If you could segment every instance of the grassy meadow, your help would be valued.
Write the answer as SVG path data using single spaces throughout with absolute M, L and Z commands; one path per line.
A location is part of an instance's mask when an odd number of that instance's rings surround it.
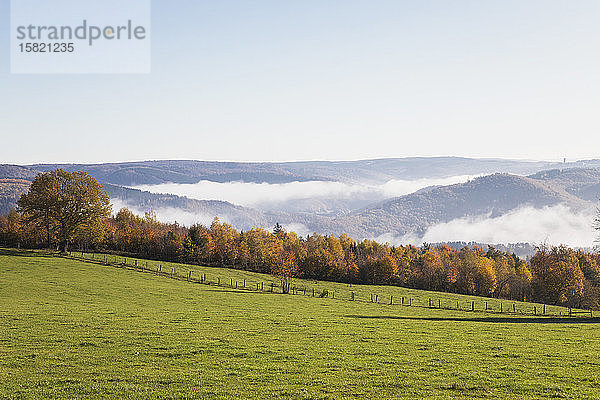
M 147 273 L 29 251 L 0 249 L 0 399 L 69 398 L 275 399 L 414 398 L 448 399 L 467 398 L 528 399 L 560 398 L 577 399 L 600 399 L 600 318 L 568 318 L 564 309 L 548 307 L 549 317 L 528 315 L 537 304 L 515 303 L 517 313 L 498 313 L 501 301 L 388 287 L 351 285 L 297 280 L 295 285 L 307 289 L 306 294 L 293 296 L 267 292 L 269 276 L 234 270 L 160 263 L 162 271 L 175 267 L 177 276 L 206 274 L 208 281 L 237 282 L 240 287 L 245 278 L 247 288 L 263 282 L 265 291 L 242 290 L 223 286 L 195 284 Z M 458 303 L 465 310 L 475 301 L 480 312 L 488 300 L 489 313 L 427 308 L 429 297 L 450 308 Z M 312 289 L 335 292 L 335 298 L 312 298 Z M 413 307 L 397 305 L 403 296 L 412 300 Z M 371 294 L 377 294 L 378 303 L 370 303 Z M 149 262 L 148 268 L 158 267 L 159 262 Z M 353 291 L 357 301 L 347 301 Z M 513 302 L 502 302 L 512 310 Z M 395 305 L 389 305 L 391 295 Z

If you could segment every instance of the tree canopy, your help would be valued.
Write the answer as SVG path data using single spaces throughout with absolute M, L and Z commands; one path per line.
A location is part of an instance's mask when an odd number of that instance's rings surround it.
M 104 219 L 110 216 L 111 208 L 108 195 L 103 191 L 101 186 L 95 179 L 84 172 L 68 172 L 61 169 L 38 174 L 32 183 L 28 193 L 23 194 L 18 202 L 18 211 L 29 221 L 45 229 L 47 243 L 49 247 L 55 239 L 59 242 L 62 251 L 67 251 L 69 245 L 77 235 L 87 235 L 98 230 Z

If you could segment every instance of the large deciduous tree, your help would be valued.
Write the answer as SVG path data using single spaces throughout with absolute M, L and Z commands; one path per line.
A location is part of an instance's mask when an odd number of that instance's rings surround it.
M 26 219 L 34 222 L 45 229 L 49 247 L 50 245 L 51 237 L 55 236 L 59 241 L 61 250 L 67 252 L 70 243 L 76 235 L 86 230 L 93 231 L 101 224 L 103 219 L 110 216 L 111 208 L 108 195 L 103 191 L 101 186 L 95 179 L 84 172 L 68 172 L 61 169 L 39 174 L 32 183 L 29 192 L 22 195 L 18 202 L 18 209 L 24 215 Z
M 545 303 L 556 304 L 564 304 L 573 305 L 583 294 L 585 277 L 579 266 L 579 261 L 574 250 L 563 246 L 549 248 L 543 244 L 531 259 L 530 263 L 533 276 L 532 283 L 532 290 L 535 299 Z

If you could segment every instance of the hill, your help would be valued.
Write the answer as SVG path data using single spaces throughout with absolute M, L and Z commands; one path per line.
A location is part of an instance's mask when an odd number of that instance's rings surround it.
M 207 180 L 217 182 L 237 181 L 279 183 L 312 180 L 323 180 L 323 178 L 309 174 L 295 174 L 278 163 L 211 162 L 207 161 L 184 160 L 170 160 L 165 161 L 151 161 L 97 164 L 40 164 L 31 166 L 36 170 L 47 171 L 57 168 L 61 168 L 70 171 L 81 170 L 86 172 L 101 181 L 118 185 L 129 186 L 144 184 L 177 183 L 195 183 L 201 180 Z
M 112 212 L 117 212 L 119 207 L 124 206 L 141 213 L 151 209 L 165 213 L 170 213 L 175 221 L 189 225 L 197 222 L 210 225 L 210 221 L 217 215 L 221 220 L 231 223 L 240 229 L 248 230 L 257 227 L 271 225 L 271 220 L 264 214 L 257 210 L 235 205 L 224 201 L 208 200 L 197 200 L 169 194 L 156 194 L 144 191 L 108 184 L 103 184 L 103 188 L 117 207 Z
M 15 207 L 17 202 L 21 195 L 27 191 L 31 183 L 30 181 L 22 179 L 6 178 L 0 178 L 0 215 L 7 214 L 11 209 Z
M 597 202 L 600 198 L 600 169 L 596 168 L 571 168 L 567 169 L 556 169 L 538 172 L 529 177 L 537 180 L 562 189 L 572 195 L 585 200 L 593 202 Z
M 272 219 L 261 212 L 257 210 L 235 205 L 224 201 L 206 200 L 197 200 L 169 194 L 157 194 L 106 183 L 101 184 L 115 206 L 113 212 L 117 212 L 120 207 L 125 206 L 142 214 L 150 208 L 167 212 L 173 219 L 189 225 L 197 222 L 208 224 L 216 216 L 242 229 L 249 229 L 259 226 L 268 226 L 272 225 Z M 20 196 L 28 190 L 31 182 L 38 172 L 24 167 L 0 165 L 0 215 L 4 215 L 14 208 Z
M 590 399 L 600 397 L 596 380 L 599 343 L 596 339 L 597 319 L 548 318 L 387 305 L 389 298 L 380 299 L 380 303 L 276 294 L 213 285 L 198 285 L 139 272 L 23 251 L 0 250 L 0 331 L 5 332 L 2 347 L 0 398 L 233 398 L 256 399 L 307 398 L 386 398 L 390 399 L 441 398 L 535 399 L 551 397 Z M 227 271 L 204 269 L 211 281 Z M 419 294 L 391 288 L 409 297 Z M 368 294 L 381 290 L 375 287 L 364 287 Z M 231 277 L 241 284 L 242 275 Z
M 565 204 L 575 209 L 589 208 L 589 203 L 569 193 L 559 186 L 554 186 L 549 182 L 532 178 L 506 174 L 494 174 L 474 179 L 466 183 L 432 188 L 385 201 L 343 217 L 328 219 L 320 218 L 313 226 L 319 230 L 341 233 L 345 232 L 358 237 L 367 237 L 390 233 L 402 235 L 409 232 L 418 231 L 437 223 L 450 221 L 454 219 L 472 216 L 488 215 L 494 217 L 523 206 L 531 206 L 537 208 L 559 204 Z
M 31 180 L 37 175 L 38 171 L 25 167 L 16 165 L 4 164 L 0 164 L 0 179 L 14 179 Z
M 220 182 L 239 181 L 263 183 L 281 183 L 299 181 L 369 182 L 384 183 L 393 179 L 401 179 L 408 180 L 466 175 L 488 174 L 502 172 L 525 175 L 548 169 L 560 164 L 546 162 L 493 159 L 476 159 L 456 157 L 414 157 L 410 158 L 393 158 L 351 161 L 311 161 L 278 163 L 274 162 L 255 163 L 251 162 L 218 162 L 187 160 L 174 160 L 97 164 L 39 164 L 30 166 L 36 170 L 45 171 L 57 168 L 68 170 L 83 170 L 103 182 L 127 186 L 167 183 L 195 183 L 201 180 Z M 579 162 L 563 166 L 577 166 Z
M 208 225 L 215 215 L 241 229 L 246 230 L 257 226 L 268 227 L 278 222 L 307 233 L 312 232 L 341 234 L 346 233 L 356 238 L 375 237 L 382 235 L 422 234 L 430 226 L 462 218 L 481 216 L 495 217 L 526 206 L 537 208 L 562 204 L 575 211 L 592 209 L 600 195 L 600 160 L 591 160 L 562 164 L 560 169 L 537 170 L 552 163 L 503 160 L 481 160 L 450 157 L 430 158 L 384 159 L 340 162 L 248 163 L 236 163 L 189 161 L 152 161 L 110 164 L 84 165 L 39 165 L 28 167 L 0 165 L 0 212 L 4 213 L 14 206 L 20 194 L 26 190 L 27 183 L 38 171 L 62 167 L 72 170 L 85 170 L 99 179 L 115 203 L 116 209 L 124 205 L 141 214 L 152 206 L 163 217 L 189 225 L 197 221 Z M 135 182 L 162 183 L 169 181 L 191 183 L 203 178 L 221 181 L 236 179 L 260 182 L 282 182 L 304 180 L 335 180 L 346 182 L 365 180 L 372 182 L 388 179 L 427 177 L 492 171 L 498 169 L 533 173 L 527 176 L 502 173 L 485 176 L 461 184 L 429 187 L 407 195 L 391 199 L 379 198 L 372 193 L 358 193 L 352 196 L 323 198 L 310 196 L 272 204 L 261 210 L 236 205 L 230 202 L 211 200 L 197 200 L 170 194 L 151 193 L 121 186 Z

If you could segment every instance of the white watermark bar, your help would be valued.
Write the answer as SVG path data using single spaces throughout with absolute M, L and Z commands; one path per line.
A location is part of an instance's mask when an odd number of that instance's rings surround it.
M 24 74 L 151 73 L 151 0 L 11 0 L 11 73 Z

